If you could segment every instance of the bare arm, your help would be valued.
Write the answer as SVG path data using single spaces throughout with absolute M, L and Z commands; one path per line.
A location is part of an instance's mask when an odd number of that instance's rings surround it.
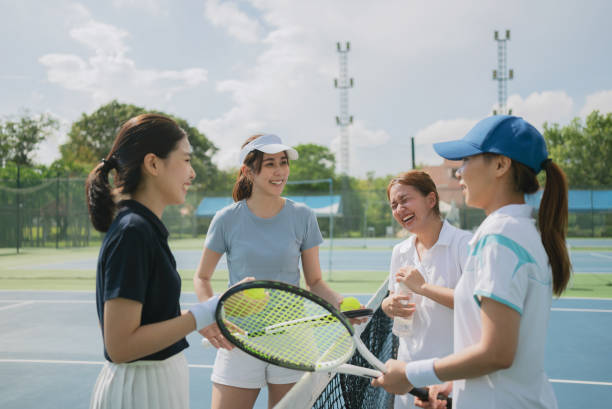
M 214 294 L 211 283 L 211 279 L 215 269 L 222 255 L 205 247 L 203 252 L 197 269 L 193 279 L 194 285 L 194 290 L 199 300 L 203 301 L 213 296 Z
M 442 380 L 464 379 L 481 376 L 500 369 L 505 369 L 511 366 L 514 360 L 518 342 L 520 322 L 520 314 L 515 310 L 505 305 L 483 296 L 481 307 L 482 334 L 479 342 L 459 352 L 436 361 L 435 370 L 438 377 Z
M 513 363 L 517 348 L 520 322 L 520 314 L 515 310 L 488 298 L 483 298 L 481 306 L 482 334 L 479 342 L 459 352 L 440 359 L 436 360 L 434 366 L 435 373 L 440 380 L 445 381 L 483 376 L 497 370 L 510 367 Z M 382 376 L 372 381 L 373 386 L 380 386 L 391 393 L 407 393 L 413 387 L 405 375 L 406 362 L 390 359 L 386 363 L 387 372 Z
M 115 298 L 104 303 L 104 340 L 106 349 L 113 362 L 119 363 L 132 361 L 159 351 L 178 341 L 196 328 L 195 320 L 192 314 L 185 311 L 181 316 L 153 324 L 141 325 L 142 303 L 124 298 Z
M 309 290 L 326 300 L 338 308 L 342 301 L 343 297 L 329 287 L 327 283 L 322 279 L 322 275 L 319 258 L 319 247 L 316 246 L 302 252 L 302 263 L 305 281 Z
M 211 279 L 215 269 L 222 255 L 205 247 L 193 280 L 194 284 L 194 290 L 199 300 L 204 301 L 215 295 L 211 284 Z M 234 347 L 222 334 L 216 323 L 201 330 L 200 334 L 207 338 L 215 348 L 222 348 L 230 350 Z
M 399 270 L 397 274 L 397 282 L 401 281 L 406 285 L 414 292 L 430 299 L 451 309 L 454 309 L 454 290 L 450 288 L 435 285 L 426 282 L 420 272 L 415 267 L 404 267 Z

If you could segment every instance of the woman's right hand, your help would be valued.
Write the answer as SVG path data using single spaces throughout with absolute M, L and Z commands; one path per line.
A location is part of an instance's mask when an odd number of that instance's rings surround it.
M 208 339 L 212 346 L 216 348 L 223 348 L 229 350 L 233 349 L 234 345 L 229 342 L 224 336 L 221 332 L 216 322 L 198 331 L 201 335 Z M 246 277 L 232 286 L 232 287 L 246 282 L 255 280 L 255 277 Z
M 233 349 L 234 347 L 223 335 L 220 330 L 216 322 L 199 331 L 201 335 L 207 338 L 213 347 L 217 348 L 223 348 L 229 350 Z
M 447 383 L 435 385 L 428 386 L 429 392 L 429 400 L 424 402 L 418 398 L 414 397 L 414 404 L 419 407 L 429 409 L 443 409 L 447 408 L 447 401 L 437 399 L 437 397 L 440 393 L 448 397 L 452 390 L 452 382 L 445 382 Z
M 392 318 L 399 317 L 408 318 L 414 313 L 415 309 L 415 304 L 409 302 L 411 295 L 402 295 L 394 293 L 390 293 L 388 297 L 384 299 L 381 306 L 386 315 Z

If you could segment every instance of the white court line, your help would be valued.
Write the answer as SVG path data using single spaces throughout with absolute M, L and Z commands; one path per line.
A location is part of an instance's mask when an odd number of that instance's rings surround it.
M 0 302 L 8 302 L 17 303 L 17 304 L 0 307 L 0 310 L 8 309 L 26 305 L 42 303 L 49 304 L 94 304 L 95 300 L 70 300 L 44 299 L 34 300 L 12 299 L 0 299 Z M 607 313 L 612 313 L 612 310 L 606 309 L 592 309 L 568 308 L 554 307 L 556 308 L 551 308 L 551 311 L 574 312 L 584 312 Z M 196 302 L 184 302 L 180 304 L 186 306 L 196 305 Z M 593 300 L 589 298 L 581 298 L 585 300 Z M 605 301 L 610 299 L 601 299 Z
M 0 359 L 0 363 L 22 363 L 45 364 L 62 364 L 85 365 L 103 365 L 104 361 L 81 361 L 75 360 L 71 361 L 67 360 L 40 360 L 18 359 Z M 553 379 L 549 379 L 550 382 L 555 383 L 581 384 L 588 385 L 608 386 L 612 386 L 612 382 L 585 381 L 575 380 Z M 214 365 L 194 364 L 189 364 L 189 368 L 212 369 Z
M 602 309 L 590 309 L 570 308 L 551 308 L 551 311 L 575 312 L 589 312 L 608 313 L 612 313 L 612 310 Z
M 33 301 L 29 301 L 18 300 L 16 301 L 13 302 L 17 302 L 19 303 L 15 304 L 13 304 L 1 307 L 0 306 L 0 310 L 6 310 L 23 306 L 33 304 Z M 19 302 L 17 301 L 22 301 L 24 302 Z
M 593 385 L 608 386 L 612 386 L 612 382 L 606 382 L 586 381 L 571 380 L 555 379 L 550 379 L 548 380 L 552 383 L 559 383 L 580 384 Z
M 588 253 L 592 256 L 604 258 L 608 259 L 612 259 L 612 256 L 605 254 L 590 252 L 592 253 Z
M 20 359 L 0 359 L 0 363 L 21 363 L 44 364 L 63 364 L 86 365 L 103 365 L 106 361 L 90 361 L 68 360 L 42 360 Z M 194 364 L 187 365 L 191 368 L 197 368 L 212 369 L 214 365 Z

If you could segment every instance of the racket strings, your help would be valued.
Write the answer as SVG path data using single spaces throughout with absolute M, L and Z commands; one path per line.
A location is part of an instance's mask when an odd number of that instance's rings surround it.
M 240 343 L 250 352 L 269 361 L 283 362 L 298 369 L 311 370 L 334 366 L 345 361 L 353 354 L 354 344 L 350 334 L 338 317 L 332 314 L 320 305 L 293 292 L 277 289 L 266 289 L 265 297 L 261 299 L 253 299 L 238 292 L 227 298 L 223 305 L 224 322 L 228 328 L 234 328 L 231 341 Z

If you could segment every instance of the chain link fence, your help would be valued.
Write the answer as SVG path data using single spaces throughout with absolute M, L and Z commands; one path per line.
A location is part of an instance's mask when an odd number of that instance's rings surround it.
M 93 229 L 89 220 L 85 198 L 85 178 L 73 178 L 60 177 L 46 180 L 34 186 L 12 188 L 0 183 L 0 248 L 40 247 L 80 247 L 99 243 L 104 236 Z M 333 222 L 334 237 L 393 237 L 402 230 L 392 217 L 385 190 L 351 190 L 345 191 L 334 191 L 333 195 L 341 195 L 341 213 L 331 221 L 328 217 L 319 217 L 320 228 L 325 237 L 329 237 L 330 223 Z M 612 190 L 571 190 L 570 197 L 569 237 L 612 237 Z M 173 238 L 200 237 L 206 234 L 211 217 L 197 217 L 196 209 L 204 197 L 230 197 L 230 191 L 193 190 L 189 191 L 185 204 L 178 206 L 170 206 L 164 211 L 163 220 Z M 474 230 L 486 217 L 481 210 L 468 208 L 463 201 L 463 196 L 459 190 L 441 188 L 439 192 L 443 214 L 454 224 L 468 230 Z M 297 190 L 294 186 L 289 195 L 326 195 L 324 191 Z

